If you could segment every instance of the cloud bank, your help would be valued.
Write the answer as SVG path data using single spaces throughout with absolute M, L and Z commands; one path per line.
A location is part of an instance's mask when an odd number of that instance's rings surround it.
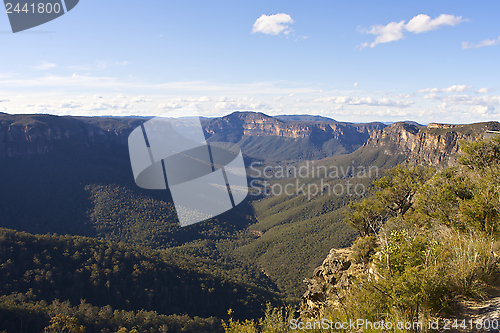
M 367 46 L 374 47 L 378 44 L 392 42 L 405 38 L 404 31 L 406 31 L 417 34 L 438 29 L 443 26 L 455 26 L 469 19 L 463 19 L 462 16 L 455 16 L 446 14 L 442 14 L 438 17 L 433 19 L 429 16 L 425 14 L 415 15 L 406 25 L 404 20 L 397 22 L 391 22 L 386 25 L 375 25 L 368 29 L 361 29 L 361 33 L 376 35 L 376 39 L 371 43 L 366 42 L 361 44 L 358 48 L 362 49 Z

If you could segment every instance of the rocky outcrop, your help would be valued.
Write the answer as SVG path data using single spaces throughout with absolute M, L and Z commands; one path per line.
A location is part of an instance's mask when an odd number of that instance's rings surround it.
M 300 309 L 301 317 L 306 318 L 316 318 L 320 317 L 324 309 L 340 307 L 349 285 L 367 271 L 365 265 L 357 263 L 352 259 L 352 248 L 346 248 L 344 249 L 332 249 L 322 264 L 314 270 L 312 278 L 304 280 L 308 287 L 306 293 L 302 296 Z
M 0 119 L 0 158 L 28 158 L 35 155 L 43 155 L 54 150 L 56 146 L 68 144 L 74 149 L 79 149 L 99 144 L 108 146 L 113 144 L 126 145 L 129 132 L 143 121 L 128 119 L 112 119 L 77 117 L 60 117 L 48 115 L 13 115 L 1 114 Z
M 384 154 L 390 155 L 399 154 L 407 156 L 408 160 L 413 163 L 430 165 L 433 166 L 442 165 L 447 166 L 456 164 L 457 156 L 459 149 L 460 140 L 474 140 L 482 138 L 487 130 L 498 130 L 500 127 L 500 123 L 496 122 L 487 122 L 467 125 L 438 124 L 432 123 L 426 127 L 405 123 L 396 123 L 382 130 L 373 131 L 369 139 L 364 146 L 373 148 L 382 149 Z

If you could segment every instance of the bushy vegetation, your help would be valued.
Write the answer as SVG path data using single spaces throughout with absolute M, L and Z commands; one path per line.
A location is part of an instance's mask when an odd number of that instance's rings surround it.
M 243 321 L 235 320 L 231 317 L 226 321 L 222 321 L 225 333 L 276 333 L 287 332 L 291 320 L 294 319 L 294 314 L 293 307 L 290 306 L 277 308 L 268 304 L 266 310 L 264 317 L 258 320 L 245 320 Z M 231 316 L 232 311 L 230 309 L 227 313 Z
M 495 137 L 474 142 L 462 142 L 458 166 L 436 171 L 425 167 L 400 165 L 388 171 L 388 175 L 374 182 L 376 190 L 373 197 L 351 204 L 344 220 L 361 235 L 353 246 L 353 260 L 364 265 L 364 272 L 356 276 L 349 286 L 338 290 L 332 295 L 335 306 L 324 306 L 317 318 L 299 318 L 304 321 L 322 319 L 344 322 L 361 318 L 373 322 L 410 323 L 417 322 L 428 323 L 431 319 L 452 314 L 459 300 L 485 298 L 487 286 L 495 283 L 499 273 L 498 261 L 500 218 L 500 138 Z M 275 332 L 290 332 L 290 318 L 277 317 L 276 312 L 268 311 L 263 321 L 280 320 L 274 326 Z M 242 325 L 248 332 L 263 332 L 256 322 L 232 322 L 224 327 L 227 332 L 238 325 Z M 315 332 L 330 332 L 319 328 L 304 331 Z M 426 324 L 420 330 L 428 330 Z M 370 328 L 362 330 L 370 333 Z M 395 326 L 391 331 L 398 331 Z
M 373 235 L 367 235 L 363 237 L 360 237 L 355 241 L 351 247 L 352 249 L 352 254 L 351 256 L 354 262 L 359 263 L 367 263 L 375 252 L 375 250 L 377 247 L 377 238 Z

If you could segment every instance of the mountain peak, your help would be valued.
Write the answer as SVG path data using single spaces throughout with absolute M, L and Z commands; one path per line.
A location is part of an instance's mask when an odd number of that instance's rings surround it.
M 275 118 L 284 121 L 293 121 L 314 122 L 320 121 L 324 122 L 332 122 L 336 123 L 337 121 L 331 118 L 326 117 L 319 115 L 279 115 L 274 117 Z
M 268 121 L 277 120 L 276 118 L 268 115 L 261 112 L 249 111 L 235 111 L 230 114 L 222 117 L 222 119 L 230 119 L 234 120 L 235 118 L 240 119 L 245 121 L 252 120 L 266 120 Z

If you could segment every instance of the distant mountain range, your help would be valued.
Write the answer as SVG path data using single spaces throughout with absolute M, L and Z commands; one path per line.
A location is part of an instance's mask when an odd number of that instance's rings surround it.
M 287 116 L 271 117 L 261 113 L 249 112 L 235 112 L 230 115 L 218 118 L 202 118 L 201 121 L 209 142 L 217 141 L 238 143 L 246 155 L 256 158 L 283 160 L 315 159 L 353 152 L 367 141 L 373 131 L 385 128 L 385 124 L 379 123 L 355 124 L 331 121 L 319 116 L 292 116 L 293 120 L 279 120 Z M 126 145 L 128 136 L 131 131 L 149 118 L 125 117 L 60 117 L 48 115 L 13 115 L 1 114 L 0 119 L 0 157 L 26 157 L 34 155 L 42 155 L 52 150 L 56 145 L 71 142 L 78 147 L 86 147 L 94 145 L 109 146 L 115 144 Z M 313 121 L 309 119 L 324 119 L 321 121 Z
M 426 127 L 411 121 L 395 123 L 389 126 L 383 123 L 377 122 L 356 124 L 336 121 L 322 116 L 296 115 L 282 115 L 274 117 L 254 112 L 235 112 L 226 116 L 217 118 L 201 118 L 201 122 L 209 142 L 229 142 L 238 144 L 246 156 L 257 159 L 278 161 L 291 160 L 295 161 L 319 159 L 353 152 L 364 145 L 379 147 L 389 145 L 395 146 L 385 152 L 391 151 L 411 154 L 417 161 L 431 162 L 432 157 L 421 159 L 420 152 L 432 146 L 434 150 L 433 154 L 456 152 L 458 148 L 458 140 L 479 135 L 486 130 L 498 130 L 497 122 L 464 125 L 430 124 Z M 126 146 L 129 133 L 136 127 L 151 118 L 129 117 L 61 117 L 49 115 L 11 115 L 3 113 L 0 117 L 0 157 L 27 157 L 49 153 L 59 146 L 69 145 L 79 150 L 94 146 L 111 148 L 113 145 Z M 407 138 L 415 135 L 420 138 L 404 148 L 397 146 L 406 142 Z M 439 135 L 440 144 L 435 146 L 429 140 L 435 140 Z M 432 165 L 440 161 L 433 160 Z

